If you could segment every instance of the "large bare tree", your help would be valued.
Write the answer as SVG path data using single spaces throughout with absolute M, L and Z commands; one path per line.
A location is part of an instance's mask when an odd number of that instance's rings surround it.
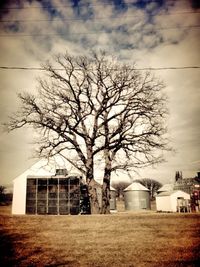
M 47 62 L 44 67 L 47 75 L 40 79 L 37 94 L 33 95 L 29 91 L 18 95 L 22 104 L 17 113 L 13 115 L 7 125 L 9 131 L 22 127 L 26 125 L 30 126 L 40 134 L 39 147 L 37 151 L 40 156 L 50 157 L 56 154 L 61 154 L 74 166 L 85 175 L 89 190 L 92 213 L 99 213 L 99 207 L 95 188 L 94 173 L 94 168 L 96 161 L 100 162 L 104 169 L 102 201 L 102 213 L 109 213 L 109 193 L 111 173 L 120 169 L 127 171 L 162 161 L 162 151 L 167 148 L 165 121 L 167 112 L 166 105 L 166 98 L 162 91 L 164 87 L 162 83 L 149 73 L 137 72 L 134 67 L 120 62 L 108 56 L 104 53 L 93 53 L 88 56 L 73 56 L 67 54 L 55 56 L 53 63 Z

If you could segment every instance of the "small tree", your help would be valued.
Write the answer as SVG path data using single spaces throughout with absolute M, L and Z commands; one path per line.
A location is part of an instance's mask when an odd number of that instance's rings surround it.
M 133 181 L 138 182 L 150 190 L 150 195 L 152 201 L 155 197 L 155 193 L 159 190 L 160 187 L 161 189 L 162 185 L 160 182 L 153 179 L 147 178 L 143 178 L 145 179 L 138 179 Z
M 110 181 L 112 172 L 121 169 L 128 171 L 135 168 L 142 167 L 162 161 L 162 151 L 167 148 L 165 121 L 166 113 L 166 98 L 162 92 L 163 84 L 148 72 L 144 74 L 135 70 L 133 66 L 121 63 L 108 57 L 103 53 L 92 53 L 89 57 L 82 56 L 74 57 L 68 54 L 55 56 L 55 61 L 60 68 L 54 68 L 52 64 L 48 62 L 44 67 L 47 77 L 39 80 L 38 94 L 34 95 L 29 92 L 19 94 L 22 106 L 11 118 L 7 125 L 8 131 L 23 127 L 27 125 L 39 132 L 40 136 L 38 143 L 39 147 L 37 151 L 39 156 L 51 157 L 57 154 L 61 155 L 86 176 L 90 198 L 91 213 L 99 213 L 99 208 L 94 180 L 94 164 L 100 160 L 104 170 L 102 199 L 102 213 L 109 213 Z

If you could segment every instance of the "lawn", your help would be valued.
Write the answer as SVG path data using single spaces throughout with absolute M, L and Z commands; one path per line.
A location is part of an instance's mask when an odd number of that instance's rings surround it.
M 107 215 L 48 216 L 11 216 L 8 212 L 8 208 L 0 207 L 0 228 L 1 236 L 0 249 L 1 253 L 0 260 L 0 266 L 17 266 L 21 267 L 26 266 L 71 266 L 69 267 L 84 266 L 100 267 L 107 266 L 134 266 L 138 267 L 149 266 L 167 267 L 176 266 L 198 266 L 200 246 L 200 213 L 187 214 L 157 213 L 155 211 L 143 212 L 119 212 L 115 214 Z

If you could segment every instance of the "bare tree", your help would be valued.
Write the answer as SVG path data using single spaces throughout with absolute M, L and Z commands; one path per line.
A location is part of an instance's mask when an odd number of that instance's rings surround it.
M 121 169 L 128 171 L 135 168 L 142 167 L 162 161 L 162 151 L 167 148 L 167 141 L 165 137 L 166 129 L 164 124 L 167 112 L 166 105 L 166 98 L 162 92 L 163 84 L 149 73 L 142 73 L 135 70 L 132 66 L 118 62 L 103 53 L 97 54 L 93 53 L 89 56 L 82 56 L 74 57 L 68 54 L 55 56 L 55 62 L 60 67 L 56 68 L 49 62 L 44 66 L 47 76 L 39 81 L 39 86 L 37 95 L 26 92 L 19 95 L 22 105 L 17 113 L 12 116 L 7 126 L 9 131 L 22 127 L 26 125 L 30 126 L 40 134 L 39 147 L 37 151 L 40 156 L 50 157 L 56 154 L 61 154 L 74 166 L 85 175 L 89 190 L 91 206 L 91 213 L 99 213 L 99 207 L 95 190 L 94 173 L 94 164 L 99 158 L 104 169 L 102 201 L 102 213 L 109 213 L 109 193 L 111 172 Z
M 124 189 L 128 187 L 131 183 L 132 182 L 124 181 L 118 181 L 120 182 L 114 181 L 112 184 L 112 185 L 116 191 L 117 193 L 117 197 L 122 198 L 124 197 Z
M 147 178 L 142 178 L 144 179 L 140 179 L 134 180 L 134 182 L 138 182 L 145 186 L 147 188 L 148 188 L 150 192 L 151 199 L 152 201 L 155 197 L 156 192 L 160 189 L 158 188 L 161 188 L 162 184 L 158 181 L 153 179 Z

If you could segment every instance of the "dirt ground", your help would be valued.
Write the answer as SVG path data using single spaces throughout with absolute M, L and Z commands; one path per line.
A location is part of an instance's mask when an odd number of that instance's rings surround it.
M 122 211 L 108 215 L 88 215 L 66 216 L 37 215 L 29 216 L 12 216 L 10 213 L 10 207 L 0 207 L 0 266 L 15 266 L 19 267 L 28 266 L 84 266 L 100 267 L 107 266 L 133 266 L 137 267 L 150 266 L 164 266 L 168 267 L 175 266 L 198 266 L 200 259 L 200 213 L 181 214 L 175 213 L 156 213 L 155 211 L 129 212 Z M 122 202 L 117 208 L 123 210 Z

